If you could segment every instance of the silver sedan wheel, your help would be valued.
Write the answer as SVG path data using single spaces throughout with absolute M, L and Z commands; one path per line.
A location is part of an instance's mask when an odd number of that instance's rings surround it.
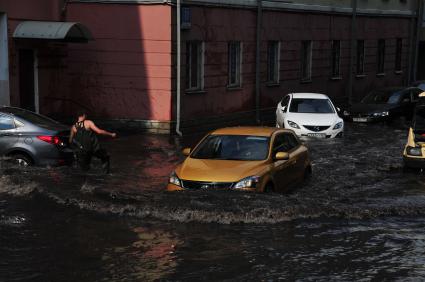
M 28 161 L 26 159 L 20 158 L 19 157 L 15 159 L 16 164 L 19 166 L 21 166 L 26 167 L 30 165 Z

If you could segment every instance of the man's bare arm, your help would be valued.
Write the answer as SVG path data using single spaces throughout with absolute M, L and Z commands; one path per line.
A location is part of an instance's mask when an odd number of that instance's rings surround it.
M 112 137 L 116 137 L 116 133 L 113 133 L 99 128 L 91 121 L 87 121 L 87 124 L 90 129 L 96 133 L 100 135 L 104 135 Z
M 69 142 L 71 145 L 73 138 L 74 138 L 76 129 L 75 126 L 72 126 L 70 131 Z

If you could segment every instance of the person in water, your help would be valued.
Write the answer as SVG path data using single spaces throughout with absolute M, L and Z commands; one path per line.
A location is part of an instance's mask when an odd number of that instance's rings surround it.
M 78 119 L 76 123 L 72 126 L 70 134 L 69 141 L 76 150 L 76 154 L 77 160 L 80 166 L 84 171 L 88 171 L 90 167 L 91 160 L 93 156 L 101 160 L 103 169 L 105 173 L 109 173 L 110 167 L 110 158 L 108 154 L 105 149 L 101 148 L 96 134 L 101 135 L 105 135 L 114 138 L 116 137 L 116 133 L 109 132 L 105 130 L 98 128 L 93 121 L 86 119 L 87 117 L 86 113 L 82 112 L 83 113 L 78 114 Z

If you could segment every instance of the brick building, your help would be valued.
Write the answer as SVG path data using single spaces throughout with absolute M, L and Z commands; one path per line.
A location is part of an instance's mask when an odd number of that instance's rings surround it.
M 129 0 L 67 0 L 19 0 L 19 7 L 14 0 L 0 0 L 0 103 L 29 108 L 51 116 L 68 117 L 77 109 L 86 108 L 94 118 L 100 121 L 157 132 L 173 132 L 177 119 L 181 131 L 186 132 L 229 124 L 253 123 L 273 117 L 273 109 L 284 94 L 291 92 L 320 92 L 331 96 L 338 104 L 358 100 L 368 91 L 378 87 L 407 84 L 416 77 L 415 58 L 422 53 L 416 49 L 421 38 L 421 0 L 378 0 L 374 1 L 328 0 L 281 1 L 277 0 L 186 0 L 181 2 L 181 27 L 177 28 L 177 1 Z M 181 61 L 180 73 L 176 70 L 179 53 Z M 179 76 L 180 91 L 176 91 Z

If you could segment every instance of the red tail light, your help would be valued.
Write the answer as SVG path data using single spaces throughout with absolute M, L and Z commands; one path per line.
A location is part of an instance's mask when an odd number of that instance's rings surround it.
M 45 142 L 56 145 L 60 145 L 62 143 L 59 137 L 57 136 L 37 136 L 37 138 Z

